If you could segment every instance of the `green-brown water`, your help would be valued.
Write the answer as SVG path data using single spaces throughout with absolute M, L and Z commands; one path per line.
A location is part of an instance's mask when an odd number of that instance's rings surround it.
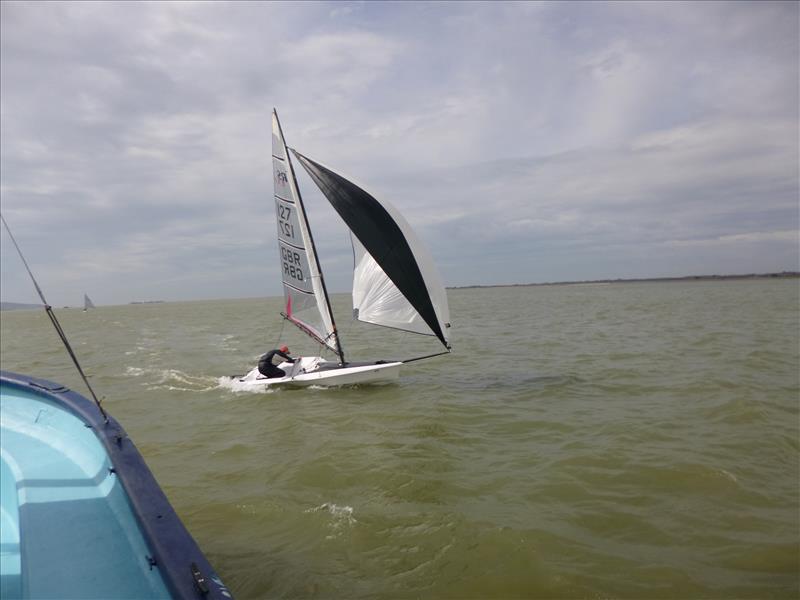
M 176 303 L 59 310 L 58 315 L 99 395 L 136 443 L 182 519 L 237 598 L 796 598 L 800 592 L 800 434 L 800 290 L 797 279 L 450 290 L 454 354 L 409 365 L 399 385 L 342 389 L 285 390 L 259 394 L 233 392 L 218 376 L 246 371 L 281 335 L 278 299 Z M 2 313 L 2 368 L 55 380 L 86 393 L 42 311 Z M 347 325 L 347 297 L 336 296 L 343 339 L 353 359 L 406 357 L 436 350 L 423 339 Z M 281 336 L 296 352 L 313 350 L 287 325 Z

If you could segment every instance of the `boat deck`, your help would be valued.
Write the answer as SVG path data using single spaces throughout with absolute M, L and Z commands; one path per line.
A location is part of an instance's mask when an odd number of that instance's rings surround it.
M 80 598 L 84 599 L 177 598 L 192 600 L 226 600 L 232 597 L 183 525 L 136 448 L 120 425 L 110 415 L 105 421 L 94 403 L 63 386 L 41 379 L 0 371 L 0 598 Z
M 2 485 L 2 544 L 0 548 L 0 595 L 4 598 L 51 597 L 112 598 L 121 596 L 149 598 L 170 596 L 158 569 L 151 569 L 147 559 L 149 552 L 136 523 L 122 486 L 115 475 L 104 449 L 91 429 L 63 408 L 28 392 L 3 386 L 2 451 L 0 458 Z

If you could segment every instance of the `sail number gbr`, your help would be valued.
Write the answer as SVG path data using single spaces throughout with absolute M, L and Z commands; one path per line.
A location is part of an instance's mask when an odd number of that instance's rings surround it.
M 301 255 L 297 252 L 280 245 L 284 281 L 289 278 L 290 278 L 300 282 L 304 282 L 304 277 L 303 268 L 301 260 Z

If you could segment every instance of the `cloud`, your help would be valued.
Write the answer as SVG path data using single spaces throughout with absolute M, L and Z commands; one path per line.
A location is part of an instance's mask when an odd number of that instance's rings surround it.
M 667 242 L 668 245 L 681 246 L 694 246 L 692 247 L 731 244 L 738 244 L 742 242 L 751 243 L 772 242 L 800 244 L 800 235 L 797 230 L 786 230 L 782 231 L 760 232 L 760 231 L 738 234 L 724 235 L 709 239 L 681 240 L 671 240 Z
M 798 111 L 798 6 L 793 3 L 615 3 L 574 5 L 566 3 L 28 3 L 0 2 L 0 197 L 3 211 L 43 283 L 64 303 L 90 285 L 95 302 L 125 302 L 153 290 L 168 299 L 279 294 L 271 190 L 269 112 L 277 106 L 289 144 L 356 179 L 397 206 L 430 245 L 448 285 L 732 271 L 798 269 Z M 345 229 L 309 180 L 299 174 L 329 284 L 336 292 L 347 289 L 352 261 Z M 3 234 L 2 299 L 20 301 L 30 291 Z

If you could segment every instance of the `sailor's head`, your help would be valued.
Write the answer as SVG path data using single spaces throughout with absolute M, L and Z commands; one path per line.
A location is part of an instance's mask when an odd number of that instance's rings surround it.
M 282 352 L 289 355 L 290 351 L 288 347 L 289 346 L 284 345 L 282 346 L 281 346 L 279 350 Z

